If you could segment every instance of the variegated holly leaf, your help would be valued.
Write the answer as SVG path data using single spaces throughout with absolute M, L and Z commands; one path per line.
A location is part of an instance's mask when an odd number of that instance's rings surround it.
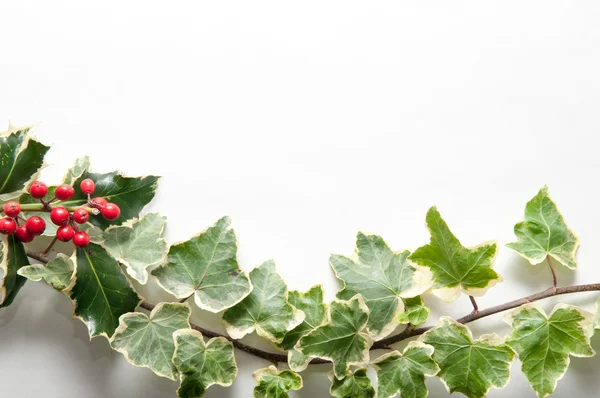
M 406 251 L 402 252 L 393 252 L 381 237 L 374 235 L 368 235 L 358 232 L 356 246 L 356 259 L 340 255 L 330 255 L 330 264 L 336 275 L 344 283 L 344 289 L 337 294 L 338 298 L 345 300 L 361 293 L 370 312 L 368 327 L 376 340 L 385 337 L 395 329 L 399 322 L 399 315 L 405 310 L 401 297 L 413 297 L 422 293 L 430 287 L 430 275 L 423 275 L 423 271 L 418 271 L 407 260 L 410 253 Z
M 299 325 L 304 319 L 304 313 L 290 304 L 288 300 L 288 290 L 284 281 L 277 273 L 274 261 L 270 260 L 251 271 L 250 278 L 253 288 L 252 292 L 238 304 L 224 312 L 223 318 L 228 334 L 235 339 L 239 339 L 255 330 L 258 335 L 274 343 L 281 343 L 287 332 Z
M 370 380 L 367 375 L 365 368 L 360 368 L 351 373 L 349 373 L 341 379 L 337 379 L 332 372 L 328 375 L 332 384 L 330 390 L 331 395 L 338 398 L 371 398 L 375 397 L 375 391 Z
M 169 250 L 167 263 L 153 270 L 151 274 L 156 277 L 160 286 L 168 292 L 181 299 L 194 295 L 195 302 L 198 307 L 215 313 L 231 307 L 243 300 L 252 291 L 252 286 L 246 274 L 241 271 L 236 258 L 237 246 L 235 234 L 231 226 L 231 220 L 227 217 L 223 217 L 205 231 L 185 242 L 172 245 Z
M 450 393 L 459 392 L 470 398 L 483 398 L 491 388 L 503 388 L 508 383 L 510 376 L 510 368 L 515 356 L 511 348 L 496 334 L 483 335 L 479 339 L 474 340 L 470 329 L 448 317 L 442 317 L 434 327 L 421 336 L 419 340 L 434 347 L 433 360 L 440 366 L 440 371 L 437 376 L 441 379 Z
M 533 199 L 526 204 L 524 216 L 524 221 L 517 223 L 513 229 L 518 239 L 515 243 L 508 243 L 506 246 L 514 250 L 532 264 L 537 264 L 545 260 L 548 255 L 569 268 L 574 269 L 578 266 L 575 256 L 579 243 L 579 239 L 567 226 L 562 215 L 548 193 L 548 187 L 544 186 Z
M 253 373 L 253 377 L 258 383 L 253 392 L 253 398 L 289 398 L 288 391 L 301 389 L 304 384 L 300 375 L 289 370 L 278 371 L 274 366 L 270 366 L 267 368 L 259 369 Z
M 367 327 L 369 311 L 361 295 L 357 295 L 347 301 L 334 300 L 327 311 L 327 323 L 318 327 L 298 341 L 294 348 L 306 356 L 327 359 L 333 362 L 334 373 L 337 378 L 344 378 L 350 365 L 361 366 L 367 366 L 369 359 L 369 350 L 374 341 L 368 332 Z
M 29 265 L 29 263 L 23 244 L 17 240 L 14 234 L 4 237 L 0 244 L 0 269 L 2 276 L 0 280 L 0 308 L 9 306 L 13 301 L 19 291 L 25 283 L 27 279 L 17 274 L 21 267 Z
M 173 364 L 180 373 L 181 385 L 177 392 L 180 398 L 191 398 L 202 397 L 207 389 L 212 385 L 230 386 L 237 375 L 237 370 L 232 343 L 221 337 L 209 339 L 205 344 L 202 333 L 191 329 L 182 329 L 175 332 L 173 336 L 175 343 L 175 351 L 173 357 Z
M 84 157 L 77 158 L 71 168 L 67 170 L 63 178 L 63 183 L 74 186 L 75 182 L 89 169 L 90 165 L 90 161 L 88 156 L 82 156 Z
M 45 264 L 36 264 L 22 267 L 18 270 L 18 274 L 32 281 L 39 281 L 43 279 L 56 290 L 61 291 L 68 289 L 73 281 L 74 269 L 74 265 L 72 259 L 60 252 L 57 256 Z
M 437 364 L 433 361 L 432 356 L 434 350 L 433 346 L 417 341 L 411 341 L 402 353 L 395 351 L 384 355 L 376 359 L 372 364 L 377 373 L 378 385 L 377 397 L 382 398 L 389 398 L 399 394 L 401 398 L 425 398 L 428 394 L 428 390 L 425 384 L 425 378 L 435 376 L 440 370 Z
M 323 301 L 324 297 L 324 291 L 322 285 L 318 285 L 311 288 L 305 293 L 297 291 L 290 291 L 288 297 L 290 304 L 296 308 L 304 312 L 305 316 L 304 321 L 287 333 L 284 338 L 280 346 L 288 352 L 288 365 L 294 371 L 299 372 L 306 369 L 311 359 L 294 348 L 299 339 L 312 331 L 326 322 L 326 314 L 327 308 Z
M 156 213 L 151 213 L 146 215 L 139 220 L 131 220 L 121 226 L 110 226 L 104 233 L 104 240 L 102 244 L 111 256 L 126 267 L 127 273 L 141 284 L 146 284 L 148 279 L 148 273 L 146 269 L 159 264 L 163 262 L 167 254 L 167 244 L 163 238 L 163 234 L 166 218 Z
M 558 304 L 548 318 L 543 310 L 534 304 L 526 304 L 508 313 L 503 319 L 514 329 L 506 339 L 506 343 L 517 353 L 522 364 L 521 368 L 539 398 L 545 397 L 553 392 L 558 382 L 564 375 L 569 365 L 570 356 L 581 357 L 588 357 L 596 355 L 590 344 L 590 337 L 593 326 L 594 315 L 580 308 L 564 304 Z
M 430 268 L 433 275 L 433 294 L 448 302 L 455 301 L 460 295 L 461 291 L 466 294 L 476 296 L 481 296 L 491 287 L 503 280 L 492 268 L 497 249 L 497 243 L 483 244 L 473 248 L 464 247 L 452 233 L 436 208 L 432 206 L 427 213 L 426 220 L 431 236 L 430 243 L 417 249 L 409 258 L 417 264 Z
M 401 323 L 410 323 L 414 325 L 420 325 L 426 322 L 428 318 L 430 311 L 428 307 L 426 307 L 420 295 L 413 298 L 403 299 L 405 309 L 404 312 L 400 313 L 397 320 Z
M 133 312 L 125 314 L 120 317 L 120 324 L 110 340 L 112 348 L 124 355 L 128 362 L 135 366 L 148 368 L 158 375 L 169 379 L 176 380 L 178 375 L 177 371 L 172 362 L 175 346 L 173 333 L 180 329 L 189 329 L 190 308 L 188 304 L 174 303 L 163 303 L 158 304 L 151 312 L 149 316 L 139 312 Z

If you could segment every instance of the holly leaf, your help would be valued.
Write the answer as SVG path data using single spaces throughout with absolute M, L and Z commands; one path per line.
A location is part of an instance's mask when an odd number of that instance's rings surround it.
M 405 311 L 399 314 L 398 319 L 399 323 L 410 323 L 414 325 L 420 325 L 426 322 L 428 318 L 430 312 L 429 308 L 425 306 L 421 296 L 418 296 L 413 298 L 403 299 Z
M 64 291 L 68 289 L 74 281 L 74 265 L 72 259 L 60 252 L 56 257 L 51 260 L 46 264 L 36 264 L 20 268 L 17 273 L 22 276 L 32 281 L 39 281 L 43 279 L 56 290 L 60 291 Z
M 375 391 L 370 380 L 367 375 L 365 368 L 360 368 L 340 379 L 337 379 L 331 372 L 329 375 L 330 380 L 332 383 L 330 390 L 331 395 L 338 398 L 371 398 L 375 397 Z
M 250 294 L 238 304 L 224 312 L 223 318 L 228 334 L 235 339 L 239 339 L 255 330 L 258 335 L 274 343 L 281 343 L 287 332 L 299 325 L 304 319 L 304 313 L 291 305 L 288 300 L 288 289 L 282 278 L 277 274 L 275 264 L 271 259 L 250 272 L 250 278 L 253 288 Z
M 506 245 L 528 260 L 532 264 L 537 264 L 545 260 L 549 256 L 571 269 L 575 269 L 578 265 L 575 256 L 579 243 L 579 238 L 567 226 L 562 215 L 548 193 L 548 187 L 544 186 L 533 199 L 526 204 L 524 216 L 524 221 L 517 223 L 514 228 L 518 241 Z
M 237 247 L 235 234 L 230 225 L 232 221 L 227 217 L 223 217 L 205 231 L 185 242 L 172 245 L 167 256 L 167 263 L 153 270 L 151 274 L 156 277 L 160 286 L 180 300 L 195 295 L 194 300 L 197 306 L 205 310 L 215 313 L 234 306 L 245 298 L 252 291 L 252 286 L 247 275 L 240 270 L 236 257 Z
M 177 392 L 180 398 L 191 398 L 202 397 L 207 389 L 212 385 L 230 386 L 237 375 L 238 369 L 235 360 L 232 344 L 223 337 L 213 338 L 205 343 L 201 333 L 191 329 L 182 329 L 174 332 L 175 350 L 172 360 L 175 367 L 180 372 L 181 384 Z
M 29 265 L 29 263 L 23 244 L 17 240 L 14 234 L 6 236 L 4 240 L 0 241 L 0 271 L 2 271 L 2 277 L 0 280 L 0 309 L 9 306 L 13 301 L 19 291 L 26 282 L 26 278 L 17 274 L 19 269 L 24 266 Z
M 369 359 L 369 349 L 374 341 L 368 332 L 367 327 L 369 311 L 361 295 L 357 295 L 347 301 L 334 300 L 331 304 L 327 313 L 327 322 L 301 338 L 294 348 L 306 356 L 327 359 L 333 362 L 334 373 L 337 378 L 344 378 L 350 365 L 361 366 L 367 366 Z
M 175 349 L 173 333 L 180 329 L 189 329 L 190 309 L 189 304 L 173 303 L 163 303 L 158 304 L 151 312 L 150 316 L 137 312 L 126 313 L 120 317 L 120 323 L 110 341 L 112 348 L 124 355 L 128 362 L 135 366 L 148 368 L 156 374 L 173 380 L 177 379 L 178 374 L 172 360 Z
M 278 371 L 274 366 L 270 366 L 267 368 L 259 369 L 253 373 L 253 377 L 258 383 L 254 389 L 253 396 L 255 398 L 289 398 L 288 391 L 293 390 L 300 390 L 303 386 L 303 382 L 300 375 L 289 370 Z
M 425 378 L 435 376 L 440 370 L 437 364 L 433 361 L 432 356 L 434 350 L 433 346 L 417 341 L 411 341 L 402 353 L 395 350 L 376 359 L 372 364 L 377 373 L 378 383 L 378 391 L 377 396 L 380 398 L 389 398 L 398 394 L 403 398 L 425 398 L 428 394 L 428 390 L 425 383 Z
M 68 169 L 63 178 L 63 183 L 74 186 L 75 182 L 89 169 L 90 165 L 90 161 L 88 156 L 82 156 L 84 157 L 77 158 L 74 163 L 72 167 Z
M 569 365 L 571 355 L 577 357 L 590 357 L 596 354 L 590 344 L 590 337 L 593 325 L 594 315 L 577 307 L 564 304 L 557 304 L 548 318 L 543 310 L 534 304 L 526 304 L 507 314 L 504 318 L 505 322 L 512 326 L 513 330 L 506 338 L 506 343 L 517 353 L 522 364 L 521 368 L 539 398 L 545 397 L 553 392 L 558 382 L 564 375 Z
M 448 317 L 441 317 L 435 327 L 422 335 L 418 340 L 434 347 L 433 360 L 440 366 L 440 371 L 437 376 L 441 379 L 450 393 L 459 392 L 470 398 L 483 398 L 491 388 L 504 388 L 510 379 L 510 368 L 515 356 L 511 348 L 505 344 L 501 338 L 495 334 L 487 334 L 474 341 L 470 329 Z
M 139 220 L 131 220 L 121 226 L 112 226 L 106 229 L 102 245 L 112 257 L 125 266 L 127 273 L 141 284 L 147 284 L 148 276 L 147 268 L 154 266 L 163 262 L 167 254 L 167 244 L 163 238 L 163 234 L 166 218 L 156 213 L 151 213 L 146 215 Z
M 492 268 L 497 249 L 497 243 L 486 243 L 473 248 L 464 247 L 452 233 L 436 208 L 431 206 L 426 217 L 427 225 L 431 235 L 430 243 L 417 249 L 409 258 L 413 262 L 429 268 L 433 274 L 433 294 L 448 302 L 455 301 L 460 295 L 461 291 L 467 295 L 480 296 L 502 279 Z

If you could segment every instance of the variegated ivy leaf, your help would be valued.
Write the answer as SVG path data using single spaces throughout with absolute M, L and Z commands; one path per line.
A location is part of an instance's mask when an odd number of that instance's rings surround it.
M 497 249 L 497 243 L 483 244 L 473 248 L 464 247 L 452 233 L 436 208 L 432 206 L 427 213 L 426 220 L 431 236 L 430 243 L 418 249 L 408 258 L 418 264 L 430 268 L 433 275 L 433 293 L 444 301 L 453 302 L 460 296 L 461 291 L 468 295 L 481 296 L 491 287 L 503 280 L 492 268 Z
M 596 302 L 596 314 L 595 319 L 594 326 L 596 330 L 600 330 L 600 297 L 599 297 Z
M 289 370 L 278 371 L 274 366 L 270 366 L 267 368 L 259 369 L 253 373 L 253 377 L 258 383 L 254 389 L 253 396 L 255 398 L 289 398 L 288 391 L 301 389 L 304 384 L 300 375 Z
M 92 243 L 101 244 L 104 242 L 104 231 L 98 227 L 94 225 L 93 225 L 88 222 L 79 226 L 79 230 L 86 232 L 89 236 Z
M 338 398 L 371 398 L 375 397 L 375 391 L 370 380 L 367 375 L 365 368 L 360 368 L 351 373 L 349 373 L 341 379 L 337 379 L 332 372 L 329 374 L 329 378 L 332 383 L 330 390 L 331 395 Z
M 590 336 L 593 325 L 594 315 L 577 307 L 558 303 L 548 318 L 543 310 L 534 304 L 526 304 L 507 314 L 503 319 L 514 328 L 510 335 L 506 339 L 506 343 L 517 353 L 522 364 L 521 368 L 539 398 L 545 397 L 553 392 L 558 382 L 563 376 L 569 365 L 571 355 L 577 357 L 589 357 L 596 354 L 590 345 Z
M 175 332 L 173 336 L 175 343 L 175 350 L 172 361 L 174 365 L 180 374 L 181 384 L 177 392 L 180 398 L 191 398 L 202 397 L 207 389 L 212 385 L 230 386 L 237 375 L 237 370 L 232 343 L 221 337 L 209 339 L 205 344 L 202 333 L 191 329 L 182 329 Z
M 305 294 L 298 291 L 290 291 L 288 297 L 290 304 L 296 308 L 304 312 L 305 316 L 304 321 L 287 333 L 284 338 L 281 344 L 281 348 L 288 351 L 288 365 L 294 371 L 299 372 L 307 368 L 311 358 L 293 348 L 299 339 L 326 322 L 326 316 L 327 306 L 323 303 L 324 295 L 324 291 L 322 285 L 317 285 L 308 290 Z
M 532 264 L 537 264 L 545 260 L 548 255 L 569 268 L 574 269 L 578 266 L 575 256 L 579 243 L 579 239 L 567 226 L 562 215 L 548 193 L 548 187 L 544 186 L 533 199 L 526 204 L 524 216 L 524 221 L 517 223 L 513 229 L 519 241 L 506 244 L 509 248 L 513 249 Z
M 437 364 L 433 361 L 432 356 L 434 350 L 433 346 L 417 341 L 411 341 L 402 353 L 395 351 L 381 356 L 372 363 L 377 372 L 378 386 L 378 391 L 377 396 L 380 398 L 389 398 L 399 394 L 401 398 L 425 398 L 428 394 L 428 390 L 425 384 L 425 377 L 431 377 L 437 374 L 440 370 Z
M 17 274 L 21 267 L 29 265 L 29 263 L 23 244 L 17 240 L 14 234 L 5 237 L 0 243 L 0 269 L 2 277 L 0 280 L 0 308 L 6 307 L 11 304 L 19 291 L 25 283 L 27 279 Z
M 63 183 L 68 184 L 74 186 L 75 182 L 89 169 L 90 165 L 90 161 L 88 156 L 82 156 L 84 157 L 77 158 L 73 165 L 65 174 L 63 178 Z
M 491 388 L 504 388 L 510 379 L 510 368 L 515 356 L 511 348 L 496 334 L 483 335 L 479 339 L 474 340 L 470 329 L 448 317 L 442 317 L 434 327 L 421 336 L 419 340 L 434 347 L 433 360 L 440 366 L 440 371 L 437 376 L 441 379 L 450 393 L 459 392 L 470 398 L 483 398 Z
M 357 295 L 347 301 L 336 300 L 332 302 L 327 313 L 327 323 L 319 327 L 300 339 L 294 348 L 307 356 L 327 359 L 333 362 L 334 373 L 337 378 L 344 378 L 350 365 L 361 366 L 367 366 L 369 359 L 369 349 L 374 341 L 368 332 L 367 327 L 369 311 L 361 295 Z
M 63 291 L 70 287 L 73 281 L 74 269 L 73 260 L 61 252 L 55 258 L 51 260 L 46 264 L 36 264 L 28 266 L 25 266 L 18 270 L 18 274 L 32 281 L 39 281 L 43 279 L 55 289 L 59 291 Z
M 166 220 L 167 218 L 156 213 L 149 213 L 139 220 L 132 220 L 120 226 L 111 226 L 105 231 L 102 246 L 106 248 L 109 254 L 118 261 L 125 266 L 128 274 L 142 284 L 146 284 L 148 279 L 148 273 L 146 268 L 162 263 L 166 256 L 167 252 L 167 245 L 162 236 Z
M 126 313 L 120 317 L 120 323 L 110 341 L 112 348 L 124 355 L 128 362 L 139 367 L 147 367 L 160 376 L 176 380 L 178 375 L 177 371 L 172 362 L 175 346 L 173 333 L 180 329 L 189 329 L 190 308 L 188 304 L 174 303 L 164 303 L 160 303 L 151 311 L 150 316 L 139 312 Z
M 398 321 L 401 323 L 410 323 L 414 325 L 420 325 L 426 322 L 428 318 L 430 312 L 429 308 L 425 306 L 421 296 L 418 296 L 413 298 L 403 299 L 405 311 L 399 314 Z
M 277 274 L 275 263 L 270 259 L 250 272 L 250 278 L 253 288 L 252 292 L 238 304 L 224 312 L 223 318 L 228 334 L 235 339 L 239 339 L 255 330 L 258 335 L 274 343 L 281 343 L 286 333 L 300 324 L 304 319 L 304 313 L 293 306 L 289 303 L 287 286 L 282 278 Z
M 158 282 L 161 287 L 178 298 L 182 299 L 194 295 L 195 302 L 198 307 L 215 313 L 234 306 L 246 297 L 252 291 L 252 286 L 247 275 L 240 270 L 236 257 L 237 249 L 236 237 L 231 225 L 231 220 L 227 217 L 223 217 L 205 231 L 185 242 L 172 245 L 169 250 L 167 263 L 153 270 L 151 274 L 156 277 Z
M 405 309 L 401 297 L 413 297 L 422 293 L 430 287 L 430 276 L 425 276 L 422 271 L 418 271 L 407 260 L 410 253 L 407 251 L 394 253 L 380 236 L 358 233 L 356 244 L 356 259 L 340 255 L 330 255 L 330 264 L 336 275 L 344 283 L 344 289 L 337 294 L 338 298 L 346 300 L 360 293 L 370 311 L 368 328 L 374 335 L 374 339 L 381 339 L 393 331 L 398 324 L 399 316 Z

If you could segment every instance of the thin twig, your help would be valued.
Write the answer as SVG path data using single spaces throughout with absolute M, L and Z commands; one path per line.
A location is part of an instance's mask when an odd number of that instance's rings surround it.
M 472 304 L 473 308 L 473 312 L 475 312 L 475 313 L 479 311 L 478 305 L 475 299 L 472 295 L 469 295 L 469 298 Z
M 52 240 L 48 247 L 42 252 L 41 253 L 42 256 L 46 257 L 47 255 L 50 251 L 52 247 L 53 247 L 57 240 L 57 236 L 55 236 Z
M 553 287 L 556 288 L 557 286 L 557 278 L 550 256 L 547 256 L 546 259 L 552 274 L 553 280 Z

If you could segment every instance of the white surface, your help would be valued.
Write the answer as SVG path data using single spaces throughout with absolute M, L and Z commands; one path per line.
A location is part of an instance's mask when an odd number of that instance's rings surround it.
M 272 257 L 292 289 L 304 289 L 323 282 L 331 300 L 338 286 L 327 263 L 329 252 L 351 254 L 358 228 L 383 235 L 394 249 L 415 248 L 429 240 L 423 221 L 428 207 L 435 203 L 460 239 L 468 246 L 496 238 L 502 244 L 512 240 L 512 225 L 521 219 L 525 203 L 545 182 L 581 241 L 578 272 L 559 271 L 560 285 L 600 281 L 595 247 L 600 239 L 598 203 L 600 104 L 600 4 L 594 1 L 534 2 L 430 2 L 426 5 L 376 1 L 366 2 L 163 2 L 164 7 L 147 2 L 0 1 L 0 123 L 28 124 L 42 122 L 36 135 L 45 143 L 53 143 L 44 177 L 54 183 L 77 156 L 90 153 L 96 171 L 119 169 L 131 175 L 155 173 L 164 176 L 157 198 L 149 208 L 168 215 L 168 241 L 184 240 L 226 214 L 233 217 L 240 244 L 239 261 L 246 270 Z M 100 337 L 89 343 L 84 324 L 71 318 L 70 301 L 41 284 L 28 283 L 12 306 L 0 312 L 0 397 L 172 397 L 177 386 L 145 369 L 133 368 Z M 479 301 L 485 307 L 544 289 L 552 279 L 544 266 L 531 267 L 503 246 L 495 266 L 506 279 Z M 556 389 L 556 397 L 595 397 L 600 387 L 600 357 L 572 360 L 571 369 Z M 254 384 L 250 372 L 269 363 L 238 353 L 239 376 L 231 389 L 211 388 L 206 397 L 249 397 Z M 325 397 L 328 389 L 325 366 L 303 373 L 305 388 L 293 397 Z M 534 397 L 517 364 L 508 388 L 490 393 L 491 397 Z M 428 298 L 434 310 L 431 322 L 442 313 L 458 316 L 469 312 L 468 298 L 451 305 Z M 510 331 L 496 316 L 473 324 L 474 334 Z M 597 293 L 559 298 L 592 310 Z M 222 331 L 218 318 L 197 311 L 196 321 Z M 441 382 L 428 380 L 432 398 L 446 396 Z M 557 300 L 546 300 L 542 305 L 549 310 Z M 149 292 L 151 300 L 169 297 Z M 600 337 L 593 344 L 600 350 Z

